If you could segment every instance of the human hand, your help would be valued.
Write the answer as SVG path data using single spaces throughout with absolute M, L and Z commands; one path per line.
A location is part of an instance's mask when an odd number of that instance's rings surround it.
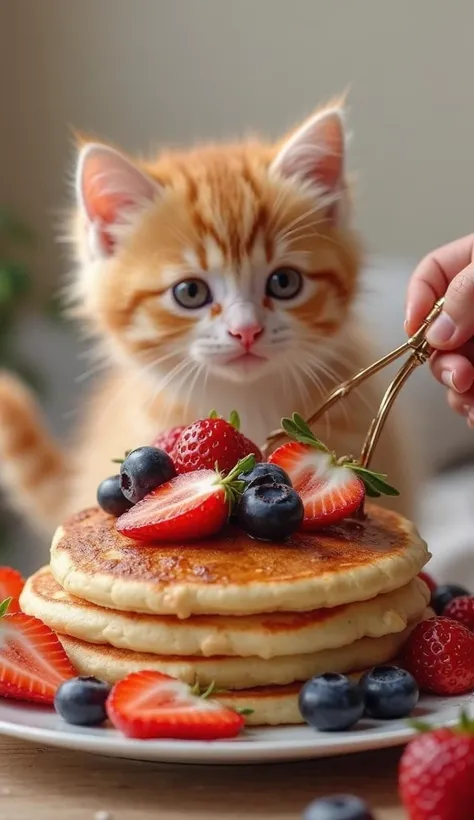
M 439 298 L 445 295 L 445 302 L 441 314 L 433 323 L 426 333 L 427 340 L 436 351 L 430 359 L 430 365 L 433 373 L 440 382 L 448 387 L 448 401 L 453 410 L 467 418 L 469 426 L 474 426 L 474 233 L 431 252 L 420 263 L 412 275 L 408 290 L 405 328 L 410 335 L 416 331 Z

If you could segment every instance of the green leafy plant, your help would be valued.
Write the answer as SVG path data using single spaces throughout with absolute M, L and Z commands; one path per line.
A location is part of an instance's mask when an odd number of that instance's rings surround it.
M 13 331 L 21 309 L 31 291 L 32 283 L 30 271 L 25 258 L 34 245 L 34 235 L 27 225 L 13 214 L 10 209 L 0 206 L 0 367 L 17 372 L 26 380 L 35 387 L 39 388 L 40 384 L 36 374 L 18 354 L 15 349 Z
M 29 227 L 8 208 L 0 205 L 0 368 L 16 372 L 33 387 L 38 389 L 42 386 L 34 370 L 16 351 L 14 339 L 14 329 L 21 310 L 32 289 L 32 277 L 26 260 L 34 245 L 34 236 Z M 8 516 L 0 507 L 0 547 L 4 546 L 8 536 Z

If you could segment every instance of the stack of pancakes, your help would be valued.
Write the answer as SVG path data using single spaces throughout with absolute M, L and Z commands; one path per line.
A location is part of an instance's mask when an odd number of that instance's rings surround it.
M 259 542 L 230 527 L 220 536 L 203 542 L 147 545 L 124 538 L 115 530 L 115 520 L 93 508 L 75 516 L 58 529 L 51 548 L 51 564 L 28 579 L 21 597 L 22 610 L 39 618 L 56 631 L 78 672 L 113 682 L 136 670 L 155 669 L 205 689 L 214 683 L 217 698 L 231 707 L 252 709 L 247 722 L 257 724 L 301 723 L 297 700 L 302 681 L 326 672 L 352 673 L 393 659 L 416 623 L 425 618 L 430 592 L 418 575 L 430 555 L 414 527 L 395 513 L 372 507 L 365 522 L 347 521 L 316 534 L 301 533 L 282 543 Z

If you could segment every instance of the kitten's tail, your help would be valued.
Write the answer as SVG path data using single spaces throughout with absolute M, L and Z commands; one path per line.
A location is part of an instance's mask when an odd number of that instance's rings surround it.
M 25 513 L 36 528 L 50 532 L 60 520 L 68 497 L 70 475 L 64 455 L 43 424 L 39 409 L 33 397 L 25 386 L 15 376 L 0 370 L 0 478 L 14 509 Z

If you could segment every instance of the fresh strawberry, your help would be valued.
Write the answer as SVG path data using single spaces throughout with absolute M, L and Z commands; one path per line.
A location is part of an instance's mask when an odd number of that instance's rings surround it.
M 244 454 L 242 457 L 249 454 L 253 454 L 257 463 L 262 462 L 263 458 L 260 448 L 253 442 L 247 437 L 241 434 L 244 442 L 243 449 Z
M 184 425 L 175 426 L 163 432 L 158 434 L 152 443 L 152 446 L 163 450 L 171 456 L 172 456 L 175 446 L 183 431 L 186 429 Z
M 427 727 L 409 743 L 402 756 L 399 768 L 399 789 L 401 798 L 410 820 L 472 820 L 474 800 L 474 723 L 463 715 L 458 727 L 431 730 Z
M 236 464 L 233 470 L 225 477 L 216 470 L 201 470 L 180 475 L 158 487 L 117 519 L 116 528 L 123 535 L 143 541 L 187 541 L 213 535 L 221 529 L 229 517 L 233 503 L 239 498 L 245 483 L 237 478 L 240 473 L 253 468 L 255 461 L 254 456 L 248 456 Z
M 0 601 L 11 599 L 8 609 L 10 615 L 16 612 L 20 612 L 19 601 L 19 597 L 25 582 L 23 578 L 17 570 L 7 566 L 0 566 Z
M 463 624 L 471 631 L 474 632 L 474 596 L 462 596 L 452 599 L 451 601 L 446 607 L 443 612 L 443 616 Z
M 240 421 L 237 413 L 233 411 L 229 422 L 219 416 L 213 411 L 209 418 L 199 420 L 190 425 L 183 431 L 176 444 L 173 453 L 173 460 L 178 473 L 185 473 L 198 470 L 213 469 L 217 466 L 220 471 L 226 473 L 233 469 L 237 462 L 252 453 L 259 462 L 262 457 L 258 447 L 239 432 Z
M 402 651 L 398 664 L 413 674 L 421 690 L 439 695 L 451 695 L 469 692 L 474 689 L 474 634 L 462 624 L 443 616 L 424 620 L 415 627 Z
M 114 686 L 107 701 L 107 710 L 109 718 L 115 727 L 128 737 L 144 739 L 165 738 L 196 740 L 211 740 L 236 737 L 245 723 L 242 716 L 215 701 L 194 695 L 187 684 L 156 671 L 142 671 L 130 674 Z
M 53 704 L 55 694 L 57 689 L 67 678 L 75 677 L 76 673 L 55 633 L 38 619 L 21 613 L 3 614 L 8 607 L 8 599 L 0 607 L 0 696 L 34 702 Z
M 293 441 L 281 446 L 269 457 L 268 461 L 278 465 L 290 476 L 294 488 L 300 495 L 304 504 L 305 512 L 302 529 L 310 531 L 329 525 L 354 514 L 363 501 L 366 494 L 376 498 L 382 494 L 397 495 L 397 491 L 385 482 L 385 476 L 368 470 L 347 459 L 338 459 L 314 435 L 302 417 L 295 413 L 291 419 L 282 419 L 282 426 Z
M 280 447 L 270 456 L 269 461 L 281 467 L 290 476 L 294 488 L 300 496 L 304 505 L 304 517 L 301 529 L 309 531 L 320 528 L 348 517 L 356 512 L 363 500 L 365 494 L 363 482 L 348 468 L 335 465 L 330 454 L 318 450 L 309 445 L 291 442 Z
M 433 593 L 437 588 L 437 584 L 434 580 L 431 575 L 426 572 L 420 572 L 419 574 L 419 578 L 425 582 L 429 588 L 431 593 Z

